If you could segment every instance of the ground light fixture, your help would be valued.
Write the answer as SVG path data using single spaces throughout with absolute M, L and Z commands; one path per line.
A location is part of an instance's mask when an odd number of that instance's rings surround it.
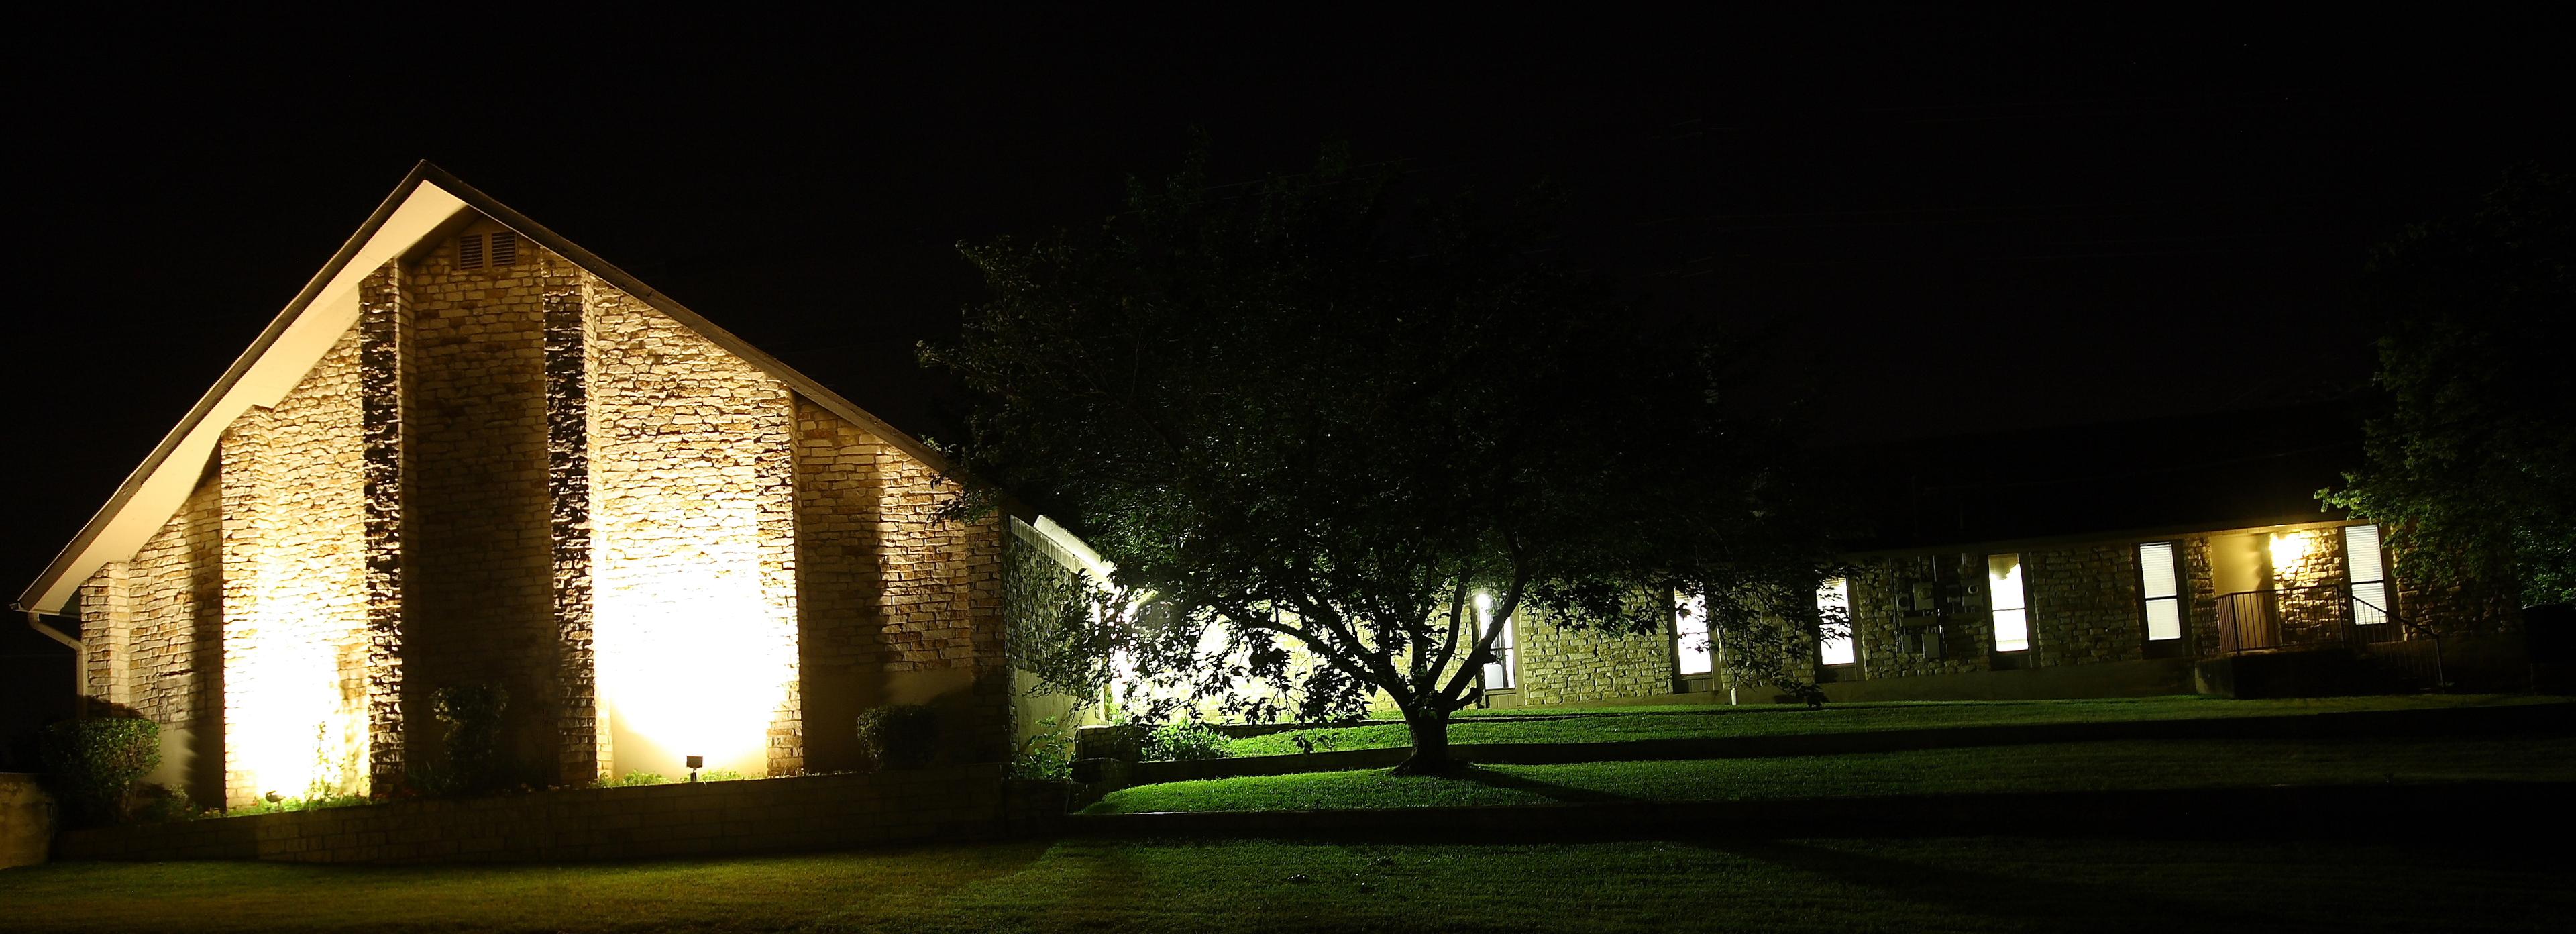
M 688 783 L 700 783 L 699 769 L 704 765 L 704 757 L 700 755 L 686 755 L 685 764 L 690 771 Z

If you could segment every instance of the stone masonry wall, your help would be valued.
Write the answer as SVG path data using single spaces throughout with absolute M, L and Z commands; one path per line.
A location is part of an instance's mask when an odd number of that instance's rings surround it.
M 593 505 L 590 469 L 589 349 L 591 325 L 588 305 L 589 273 L 548 254 L 542 269 L 545 389 L 553 612 L 556 627 L 557 777 L 566 782 L 608 777 L 609 735 L 601 721 L 594 648 L 593 544 L 589 530 Z
M 2219 645 L 2218 624 L 2216 609 L 2217 591 L 2208 535 L 2184 537 L 2181 548 L 2184 567 L 2186 608 L 2188 615 L 2187 630 L 2190 643 L 2187 647 L 2194 656 L 2216 652 Z
M 272 408 L 248 412 L 229 427 L 221 443 L 222 609 L 226 803 L 240 805 L 272 792 L 287 796 L 364 791 L 369 730 L 365 661 L 369 650 L 359 337 L 355 329 L 341 337 L 306 376 Z
M 2083 664 L 2140 659 L 2144 656 L 2140 578 L 2133 545 L 2119 541 L 2029 549 L 2022 554 L 2032 632 L 2032 665 L 2039 666 Z
M 127 561 L 107 564 L 80 589 L 79 601 L 88 665 L 84 696 L 159 722 L 163 735 L 163 763 L 147 780 L 181 792 L 206 805 L 222 804 L 222 637 L 221 495 L 218 475 L 206 473 L 177 512 Z
M 370 777 L 372 787 L 390 790 L 400 782 L 406 772 L 402 647 L 402 353 L 401 334 L 410 328 L 402 294 L 402 263 L 394 260 L 369 275 L 360 285 L 360 380 L 365 509 L 364 520 L 368 647 L 367 657 Z
M 82 584 L 76 596 L 77 615 L 83 620 L 81 694 L 86 700 L 116 707 L 131 707 L 133 697 L 134 666 L 131 657 L 132 622 L 131 589 L 127 562 L 109 562 Z M 161 535 L 167 535 L 170 528 L 166 524 Z
M 84 694 L 158 720 L 178 743 L 168 783 L 211 805 L 398 785 L 408 769 L 443 760 L 431 699 L 438 688 L 492 684 L 509 692 L 504 741 L 531 783 L 580 783 L 618 767 L 678 774 L 681 754 L 708 755 L 710 767 L 780 775 L 807 769 L 805 691 L 832 695 L 836 756 L 849 757 L 848 719 L 878 703 L 938 703 L 953 762 L 998 762 L 1010 749 L 1011 674 L 1003 653 L 1000 520 L 945 524 L 935 513 L 953 487 L 926 464 L 809 403 L 691 329 L 529 242 L 506 267 L 459 269 L 453 238 L 362 278 L 356 323 L 278 404 L 236 418 L 187 504 L 132 558 L 102 567 L 76 597 L 88 638 Z M 501 230 L 478 220 L 466 234 Z
M 1910 555 L 1864 563 L 1848 579 L 1851 595 L 1858 678 L 1869 679 L 1988 670 L 1992 630 L 1984 584 L 1983 555 L 1944 552 L 1930 555 Z M 1905 648 L 1900 637 L 1911 621 L 1900 618 L 1896 587 L 1936 579 L 1931 562 L 1939 562 L 1937 578 L 1942 582 L 1966 581 L 1968 586 L 1960 612 L 1942 619 L 1941 651 L 1937 656 Z
M 1561 630 L 1537 613 L 1524 613 L 1514 622 L 1521 652 L 1519 693 L 1524 704 L 1546 704 L 1668 694 L 1674 692 L 1675 664 L 1670 623 L 1659 626 L 1653 634 L 1617 635 Z
M 2308 645 L 2334 641 L 2351 614 L 2342 586 L 2346 581 L 2342 537 L 2338 528 L 2323 528 L 2285 533 L 2305 543 L 2300 555 L 2287 559 L 2275 548 L 2272 586 L 2279 590 L 2278 605 L 2284 645 Z
M 561 260 L 524 242 L 515 265 L 472 270 L 457 269 L 453 237 L 404 269 L 402 352 L 401 456 L 403 723 L 425 726 L 405 733 L 406 756 L 415 763 L 437 762 L 433 692 L 441 688 L 494 683 L 508 692 L 505 731 L 511 757 L 532 768 L 560 758 L 557 612 L 542 297 L 546 267 Z M 530 775 L 541 782 L 562 776 Z
M 1007 754 L 1011 737 L 1010 672 L 1003 651 L 1000 516 L 969 524 L 941 522 L 934 511 L 956 488 L 924 464 L 809 400 L 797 400 L 796 479 L 804 684 L 809 713 L 809 768 L 840 769 L 859 765 L 851 724 L 860 710 L 887 703 L 938 703 L 949 757 L 962 761 L 995 761 Z
M 708 765 L 757 774 L 787 774 L 804 767 L 797 636 L 794 402 L 784 385 L 679 322 L 596 279 L 590 283 L 589 377 L 596 647 L 616 770 L 675 773 L 684 755 L 706 755 Z
M 58 856 L 78 860 L 250 859 L 318 863 L 403 863 L 600 860 L 824 849 L 914 841 L 953 842 L 1050 831 L 1063 814 L 1066 798 L 1062 784 L 1006 782 L 995 764 L 920 770 L 549 792 L 458 801 L 423 801 L 72 831 L 59 838 Z

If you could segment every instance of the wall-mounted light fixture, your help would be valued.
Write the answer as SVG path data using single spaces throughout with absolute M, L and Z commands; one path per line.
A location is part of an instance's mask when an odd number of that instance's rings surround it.
M 2275 571 L 2284 571 L 2307 557 L 2311 549 L 2312 534 L 2305 531 L 2274 532 L 2270 544 L 2270 549 Z
M 686 755 L 685 760 L 685 766 L 690 769 L 688 783 L 696 783 L 700 782 L 699 770 L 704 764 L 704 757 L 700 755 Z

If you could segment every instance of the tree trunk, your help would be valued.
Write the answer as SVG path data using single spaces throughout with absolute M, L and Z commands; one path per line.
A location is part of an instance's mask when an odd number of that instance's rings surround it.
M 1450 757 L 1447 730 L 1450 714 L 1444 710 L 1424 710 L 1406 709 L 1404 713 L 1412 744 L 1412 754 L 1392 770 L 1394 775 L 1435 775 L 1453 772 L 1462 765 Z

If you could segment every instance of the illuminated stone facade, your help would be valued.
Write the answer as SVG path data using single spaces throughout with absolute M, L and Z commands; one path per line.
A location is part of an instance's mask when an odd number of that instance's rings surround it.
M 1674 690 L 1676 663 L 1669 626 L 1652 633 L 1623 635 L 1561 630 L 1535 614 L 1516 623 L 1515 635 L 1519 642 L 1517 701 L 1527 706 L 1657 695 Z
M 443 759 L 434 692 L 449 686 L 496 685 L 508 692 L 504 742 L 529 784 L 574 784 L 633 771 L 685 774 L 684 755 L 750 775 L 861 767 L 849 730 L 860 710 L 883 703 L 929 703 L 940 709 L 947 761 L 998 762 L 1010 751 L 1010 674 L 1002 652 L 999 522 L 943 523 L 934 512 L 952 488 L 937 470 L 686 324 L 557 253 L 522 238 L 511 263 L 462 261 L 458 237 L 508 235 L 506 227 L 473 217 L 360 282 L 355 323 L 289 391 L 227 425 L 195 491 L 138 552 L 102 566 L 78 589 L 87 697 L 165 725 L 165 767 L 153 778 L 211 804 L 383 788 Z

